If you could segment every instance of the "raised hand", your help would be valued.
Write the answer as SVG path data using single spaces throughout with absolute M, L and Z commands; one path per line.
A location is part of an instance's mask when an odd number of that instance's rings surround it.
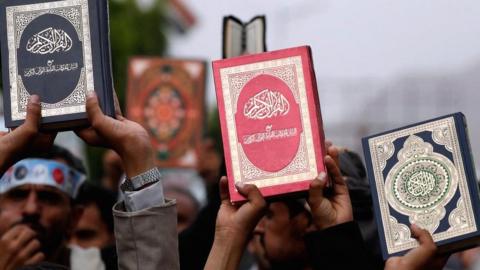
M 9 167 L 22 158 L 30 152 L 41 151 L 49 149 L 53 143 L 57 133 L 45 133 L 39 132 L 39 127 L 41 116 L 41 109 L 39 97 L 36 95 L 31 95 L 27 107 L 27 114 L 24 123 L 10 133 L 6 133 L 4 132 L 0 133 L 0 175 L 4 173 Z
M 106 147 L 111 149 L 118 153 L 122 160 L 127 177 L 132 177 L 140 174 L 154 167 L 155 163 L 153 151 L 147 131 L 140 125 L 123 117 L 117 106 L 115 119 L 104 114 L 99 106 L 98 99 L 95 92 L 90 92 L 87 98 L 86 107 L 87 113 L 91 126 L 85 129 L 75 131 L 77 135 L 85 141 L 88 145 Z
M 0 269 L 7 270 L 15 270 L 22 266 L 34 264 L 38 263 L 44 260 L 45 258 L 44 254 L 40 250 L 40 243 L 36 238 L 36 232 L 35 232 L 27 226 L 23 225 L 15 225 L 0 238 Z
M 386 261 L 385 270 L 417 270 L 430 269 L 428 270 L 442 269 L 446 262 L 448 258 L 447 256 L 440 257 L 436 256 L 437 248 L 429 232 L 426 230 L 420 228 L 414 224 L 411 225 L 412 236 L 417 239 L 420 245 L 418 247 L 411 250 L 403 256 L 397 257 L 391 257 Z
M 318 231 L 333 226 L 353 220 L 353 215 L 352 208 L 347 185 L 344 178 L 341 173 L 338 164 L 338 149 L 331 145 L 325 158 L 325 164 L 327 168 L 328 176 L 333 183 L 333 193 L 327 197 L 324 193 L 327 183 L 327 174 L 323 172 L 320 173 L 318 177 L 311 182 L 309 191 L 308 202 L 312 212 L 313 223 Z
M 237 185 L 237 190 L 249 200 L 241 206 L 232 205 L 229 199 L 228 186 L 228 182 L 226 177 L 222 177 L 220 181 L 220 189 L 221 205 L 217 216 L 215 238 L 213 246 L 206 264 L 205 269 L 237 269 L 240 260 L 249 238 L 255 226 L 263 216 L 267 205 L 258 188 L 253 185 Z

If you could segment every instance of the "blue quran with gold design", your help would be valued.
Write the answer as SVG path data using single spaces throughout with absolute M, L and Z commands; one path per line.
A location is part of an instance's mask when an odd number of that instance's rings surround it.
M 450 252 L 468 248 L 480 243 L 480 204 L 478 188 L 473 159 L 469 143 L 465 118 L 462 113 L 457 113 L 368 137 L 362 139 L 368 175 L 370 182 L 381 245 L 384 259 L 396 255 L 400 255 L 417 246 L 417 241 L 411 237 L 410 226 L 413 223 L 429 231 L 441 252 Z
M 42 129 L 68 129 L 88 124 L 85 109 L 86 95 L 91 91 L 96 91 L 100 101 L 100 105 L 106 114 L 114 116 L 113 86 L 111 73 L 107 0 L 62 0 L 52 1 L 30 0 L 5 0 L 0 3 L 0 38 L 2 61 L 4 104 L 6 127 L 12 128 L 21 124 L 25 120 L 27 103 L 30 95 L 36 94 L 40 96 L 42 108 Z

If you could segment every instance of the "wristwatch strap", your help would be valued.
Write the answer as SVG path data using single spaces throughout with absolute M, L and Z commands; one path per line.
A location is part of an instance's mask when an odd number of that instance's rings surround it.
M 136 191 L 149 184 L 154 183 L 160 180 L 161 175 L 157 167 L 155 167 L 141 174 L 131 178 L 130 179 L 126 177 L 120 187 L 122 191 Z

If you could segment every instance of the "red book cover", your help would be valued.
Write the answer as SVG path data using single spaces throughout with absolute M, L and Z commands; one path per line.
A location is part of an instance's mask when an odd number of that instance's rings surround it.
M 167 59 L 155 57 L 136 57 L 129 60 L 129 74 L 127 94 L 127 118 L 139 123 L 149 132 L 152 144 L 156 151 L 158 166 L 165 167 L 197 167 L 201 140 L 203 134 L 205 106 L 205 62 L 194 60 Z
M 323 158 L 325 154 L 323 129 L 316 83 L 310 48 L 305 46 L 214 61 L 213 68 L 221 126 L 231 201 L 238 202 L 246 200 L 236 190 L 235 183 L 239 182 L 257 185 L 265 197 L 273 197 L 307 191 L 310 183 L 325 168 Z

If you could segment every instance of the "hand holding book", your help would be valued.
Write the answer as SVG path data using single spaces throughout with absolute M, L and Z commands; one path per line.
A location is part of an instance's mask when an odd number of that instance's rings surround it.
M 353 212 L 347 185 L 339 169 L 338 158 L 334 159 L 338 156 L 338 149 L 332 145 L 328 149 L 328 155 L 324 158 L 327 169 L 328 175 L 333 184 L 333 192 L 332 196 L 325 196 L 324 192 L 327 185 L 327 174 L 323 172 L 320 173 L 318 177 L 311 182 L 309 192 L 308 201 L 312 214 L 313 222 L 317 230 L 321 230 L 353 220 Z
M 204 269 L 236 269 L 247 244 L 249 237 L 254 228 L 263 216 L 266 209 L 267 205 L 258 188 L 254 185 L 238 185 L 236 189 L 249 200 L 240 206 L 231 205 L 228 189 L 228 181 L 226 177 L 220 178 L 220 191 L 221 205 L 217 216 L 215 234 L 215 239 L 208 259 Z
M 20 125 L 25 119 L 28 96 L 35 95 L 40 96 L 42 115 L 40 120 L 42 130 L 63 130 L 76 128 L 87 125 L 85 109 L 86 95 L 96 88 L 102 110 L 109 115 L 113 116 L 113 90 L 111 74 L 107 0 L 69 0 L 53 1 L 29 0 L 23 1 L 8 0 L 0 2 L 0 43 L 2 66 L 4 103 L 6 127 L 12 128 Z
M 478 186 L 467 133 L 467 124 L 463 114 L 455 113 L 364 138 L 363 142 L 365 157 L 381 244 L 384 259 L 403 254 L 419 245 L 411 236 L 409 225 L 414 224 L 429 231 L 438 247 L 440 255 L 471 247 L 480 242 L 478 227 L 480 214 L 478 199 Z
M 403 256 L 390 258 L 386 261 L 385 270 L 419 270 L 423 269 L 438 270 L 442 269 L 448 259 L 448 256 L 437 256 L 437 247 L 434 242 L 432 237 L 428 231 L 420 228 L 416 224 L 411 225 L 412 236 L 419 242 L 419 246 L 411 250 Z
M 40 101 L 38 95 L 32 95 L 28 101 L 26 119 L 24 123 L 9 133 L 0 133 L 0 175 L 7 169 L 17 161 L 22 158 L 27 151 L 33 151 L 47 149 L 52 145 L 57 133 L 43 133 L 39 132 L 39 125 L 41 116 Z
M 154 167 L 155 163 L 153 156 L 153 152 L 148 135 L 145 129 L 137 123 L 129 120 L 123 117 L 117 109 L 116 119 L 115 119 L 104 114 L 100 108 L 98 99 L 93 91 L 87 98 L 87 115 L 92 127 L 76 131 L 77 135 L 83 139 L 87 143 L 91 145 L 107 147 L 116 151 L 121 157 L 127 177 L 132 177 L 140 174 Z
M 306 194 L 312 179 L 325 169 L 323 159 L 325 154 L 323 129 L 310 47 L 299 47 L 214 61 L 213 66 L 217 97 L 230 193 L 230 199 L 234 202 L 245 201 L 244 197 L 239 194 L 235 188 L 235 183 L 245 183 L 257 185 L 265 198 Z

